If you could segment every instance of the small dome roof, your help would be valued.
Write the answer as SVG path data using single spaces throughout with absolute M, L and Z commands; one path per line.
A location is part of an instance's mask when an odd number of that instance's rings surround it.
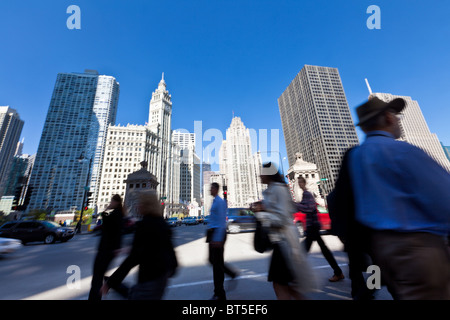
M 145 180 L 149 181 L 153 180 L 156 181 L 157 179 L 155 176 L 146 169 L 147 165 L 147 161 L 144 161 L 140 163 L 142 167 L 141 168 L 141 169 L 132 173 L 128 175 L 126 182 L 129 183 L 135 181 L 140 181 Z
M 317 165 L 313 163 L 307 162 L 302 158 L 302 153 L 296 153 L 296 161 L 292 167 L 291 170 L 294 171 L 313 170 L 317 170 Z

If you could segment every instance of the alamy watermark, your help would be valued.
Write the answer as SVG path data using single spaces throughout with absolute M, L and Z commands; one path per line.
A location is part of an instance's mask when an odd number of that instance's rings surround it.
M 368 277 L 366 282 L 367 288 L 371 290 L 376 289 L 381 289 L 381 271 L 379 266 L 375 265 L 370 265 L 367 269 L 366 273 L 370 273 L 372 274 Z
M 81 10 L 79 6 L 75 5 L 71 5 L 67 8 L 66 13 L 68 14 L 72 14 L 67 18 L 66 25 L 69 30 L 71 30 L 75 29 L 80 30 L 81 28 Z
M 69 290 L 77 290 L 81 289 L 81 270 L 79 266 L 75 265 L 71 265 L 67 267 L 66 272 L 66 273 L 71 275 L 67 278 L 66 285 Z
M 379 6 L 375 5 L 370 5 L 367 9 L 366 14 L 371 14 L 368 18 L 366 22 L 366 24 L 367 28 L 371 30 L 376 29 L 381 29 L 381 10 Z

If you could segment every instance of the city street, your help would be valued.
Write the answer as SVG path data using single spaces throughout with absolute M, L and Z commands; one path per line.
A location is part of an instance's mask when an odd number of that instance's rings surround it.
M 92 267 L 99 238 L 89 234 L 82 234 L 65 243 L 58 242 L 51 245 L 36 243 L 29 244 L 10 256 L 0 258 L 0 299 L 86 300 L 88 296 L 92 272 Z M 174 242 L 180 267 L 176 276 L 171 279 L 165 296 L 166 300 L 208 300 L 213 294 L 212 269 L 207 262 L 207 245 L 205 241 L 205 224 L 195 226 L 184 226 L 173 228 Z M 253 232 L 229 234 L 225 249 L 225 261 L 241 272 L 235 288 L 228 292 L 228 300 L 271 300 L 276 298 L 271 285 L 267 280 L 267 275 L 270 253 L 260 254 L 253 249 Z M 325 241 L 334 254 L 346 277 L 342 282 L 330 283 L 327 279 L 332 276 L 332 270 L 322 255 L 317 244 L 313 244 L 308 258 L 316 272 L 320 287 L 308 297 L 312 299 L 323 300 L 351 300 L 346 254 L 342 251 L 342 243 L 334 236 L 324 236 Z M 77 265 L 81 271 L 80 288 L 69 288 L 66 283 L 71 274 L 66 272 L 70 265 Z M 127 286 L 135 283 L 137 268 L 134 268 L 125 280 Z M 121 255 L 115 259 L 110 268 L 109 274 L 124 260 L 125 256 Z M 384 288 L 376 294 L 376 299 L 392 299 Z M 111 290 L 106 299 L 121 299 L 118 295 Z M 133 235 L 125 235 L 124 245 L 131 244 Z M 226 287 L 231 283 L 227 280 Z

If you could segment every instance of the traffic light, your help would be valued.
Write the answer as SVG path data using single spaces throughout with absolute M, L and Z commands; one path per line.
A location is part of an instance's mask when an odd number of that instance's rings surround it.
M 324 197 L 321 186 L 319 185 L 318 187 L 320 196 L 323 198 L 324 198 Z
M 87 198 L 85 206 L 85 210 L 87 210 L 92 200 L 92 196 L 93 192 L 87 192 Z
M 227 191 L 224 191 L 223 194 L 224 200 L 227 200 Z
M 87 205 L 84 209 L 84 211 L 87 211 L 88 209 Z
M 14 195 L 14 199 L 13 200 L 11 209 L 14 211 L 16 211 L 18 210 L 18 206 L 19 204 L 20 198 L 22 191 L 22 185 L 17 187 L 16 187 Z

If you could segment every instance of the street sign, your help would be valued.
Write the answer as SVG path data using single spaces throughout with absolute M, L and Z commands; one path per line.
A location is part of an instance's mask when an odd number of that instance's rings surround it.
M 166 197 L 161 197 L 162 200 L 166 200 L 168 198 Z
M 327 181 L 329 179 L 325 178 L 321 178 L 321 181 Z

